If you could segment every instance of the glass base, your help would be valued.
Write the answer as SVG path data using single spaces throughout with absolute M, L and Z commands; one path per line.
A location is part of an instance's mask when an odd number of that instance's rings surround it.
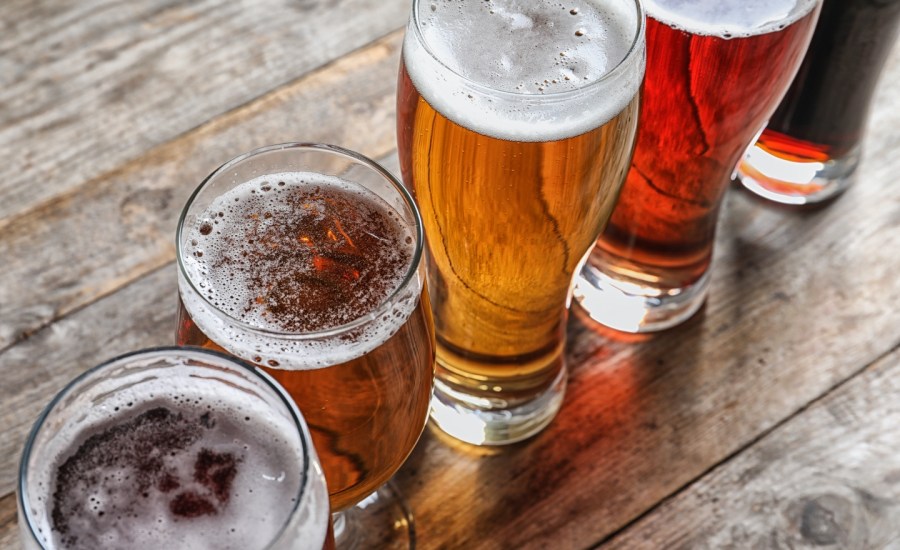
M 335 546 L 336 550 L 365 550 L 374 548 L 396 550 L 414 549 L 416 541 L 413 517 L 407 505 L 392 483 L 388 482 L 353 507 L 333 514 L 333 519 Z
M 687 320 L 699 310 L 707 296 L 710 278 L 709 270 L 695 283 L 686 287 L 661 289 L 645 281 L 608 274 L 594 265 L 586 264 L 577 277 L 572 297 L 593 320 L 613 329 L 630 333 L 644 333 L 661 331 L 675 326 Z
M 758 196 L 782 204 L 797 205 L 816 204 L 832 199 L 843 192 L 853 183 L 860 156 L 859 147 L 842 157 L 825 161 L 815 160 L 791 160 L 782 158 L 755 145 L 749 149 L 737 170 L 737 177 L 744 187 Z
M 555 417 L 561 406 L 567 382 L 567 370 L 563 364 L 557 376 L 546 390 L 528 401 L 511 403 L 505 399 L 475 396 L 455 390 L 439 379 L 435 379 L 434 393 L 431 403 L 431 419 L 438 428 L 455 439 L 474 445 L 502 445 L 516 443 L 535 435 L 547 426 Z

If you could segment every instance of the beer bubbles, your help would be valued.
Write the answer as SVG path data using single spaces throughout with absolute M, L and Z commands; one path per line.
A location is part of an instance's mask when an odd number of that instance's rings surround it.
M 217 198 L 204 212 L 198 225 L 190 230 L 184 264 L 191 280 L 200 282 L 197 294 L 184 297 L 196 323 L 230 352 L 263 365 L 292 369 L 314 368 L 346 361 L 377 347 L 398 330 L 415 306 L 418 289 L 411 298 L 398 295 L 391 314 L 385 315 L 383 321 L 367 326 L 353 343 L 342 339 L 331 342 L 294 340 L 289 343 L 266 337 L 266 332 L 299 334 L 326 331 L 352 322 L 379 307 L 400 288 L 409 269 L 414 247 L 410 229 L 398 221 L 398 214 L 374 194 L 333 176 L 299 172 L 269 174 L 246 182 Z M 213 308 L 242 323 L 230 325 L 217 322 Z

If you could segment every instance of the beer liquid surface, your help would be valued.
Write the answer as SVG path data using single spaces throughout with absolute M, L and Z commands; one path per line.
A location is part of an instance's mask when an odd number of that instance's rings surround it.
M 271 174 L 253 179 L 216 198 L 187 236 L 183 261 L 190 278 L 207 303 L 246 326 L 280 334 L 303 334 L 343 326 L 377 309 L 402 285 L 409 270 L 414 248 L 414 237 L 397 213 L 376 195 L 338 178 L 314 173 L 294 172 Z M 217 333 L 219 324 L 203 313 L 206 306 L 187 293 L 185 305 L 206 334 L 233 354 L 260 364 L 285 369 L 317 368 L 316 357 L 326 353 L 337 353 L 333 343 L 291 341 L 238 331 Z M 415 305 L 415 299 L 372 323 L 352 349 L 332 363 L 350 360 L 381 344 L 400 327 Z M 280 353 L 266 354 L 262 344 L 278 347 Z M 290 365 L 284 362 L 284 356 L 291 357 Z
M 411 27 L 406 37 L 403 52 L 406 70 L 418 91 L 433 108 L 458 124 L 483 135 L 514 141 L 543 141 L 560 140 L 590 131 L 611 120 L 626 107 L 637 92 L 643 72 L 643 55 L 637 55 L 622 66 L 635 42 L 638 13 L 633 0 L 598 2 L 586 0 L 521 2 L 512 0 L 467 1 L 434 0 L 418 2 L 417 18 L 419 37 Z M 607 78 L 614 70 L 619 74 L 614 78 Z
M 57 458 L 46 483 L 46 516 L 50 521 L 53 547 L 70 549 L 125 548 L 259 548 L 275 538 L 291 513 L 299 493 L 304 462 L 303 451 L 280 434 L 289 428 L 284 421 L 247 406 L 245 400 L 232 403 L 222 393 L 201 395 L 188 392 L 178 395 L 170 388 L 155 395 L 151 392 L 123 402 L 104 416 L 94 409 L 92 422 L 80 424 L 81 432 L 59 435 L 72 438 L 72 445 Z

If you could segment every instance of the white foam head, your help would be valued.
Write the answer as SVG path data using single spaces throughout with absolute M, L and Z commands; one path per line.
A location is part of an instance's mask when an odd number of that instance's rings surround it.
M 206 210 L 206 218 L 215 218 L 211 213 L 224 213 L 214 231 L 223 238 L 205 238 L 199 234 L 200 219 L 184 233 L 181 259 L 184 270 L 179 270 L 179 287 L 182 301 L 191 318 L 205 335 L 232 354 L 255 363 L 288 370 L 315 369 L 343 363 L 361 356 L 383 344 L 401 328 L 417 306 L 424 285 L 417 271 L 408 282 L 402 278 L 409 272 L 415 245 L 414 234 L 395 211 L 375 194 L 337 177 L 305 172 L 286 172 L 257 177 L 236 187 L 216 198 Z M 275 181 L 285 183 L 284 189 L 315 186 L 336 188 L 356 195 L 363 201 L 377 205 L 396 222 L 396 247 L 385 251 L 379 261 L 389 263 L 404 258 L 408 261 L 386 281 L 379 281 L 390 289 L 384 302 L 371 312 L 346 311 L 340 325 L 330 329 L 304 333 L 285 330 L 280 324 L 271 322 L 262 309 L 243 311 L 244 305 L 253 301 L 255 285 L 246 278 L 247 270 L 236 264 L 220 270 L 214 267 L 226 250 L 241 245 L 225 241 L 224 236 L 242 238 L 245 232 L 230 224 L 229 219 L 241 216 L 240 205 L 249 197 L 249 193 Z M 274 215 L 267 220 L 260 220 L 262 228 L 266 223 L 279 224 L 279 211 L 291 214 L 279 196 L 279 188 L 269 192 L 271 197 L 263 206 Z M 194 253 L 195 249 L 203 251 L 199 258 Z
M 808 14 L 821 0 L 644 0 L 646 10 L 649 16 L 674 28 L 693 34 L 726 38 L 741 38 L 774 32 L 785 28 Z
M 105 378 L 91 382 L 87 391 L 71 393 L 62 400 L 65 409 L 55 417 L 52 410 L 42 428 L 50 432 L 43 440 L 39 431 L 35 443 L 41 457 L 30 464 L 28 474 L 30 521 L 43 548 L 253 548 L 280 539 L 303 540 L 322 546 L 328 523 L 328 496 L 322 472 L 310 442 L 305 442 L 288 412 L 274 409 L 259 397 L 259 387 L 242 374 L 192 364 L 189 351 L 178 357 L 129 360 L 128 370 L 111 370 Z M 194 477 L 201 450 L 236 460 L 236 470 L 225 497 L 217 498 Z M 216 512 L 178 516 L 174 502 L 202 493 Z M 172 440 L 159 437 L 159 433 L 183 435 L 182 444 L 166 450 L 157 446 Z M 164 408 L 173 414 L 137 426 L 135 420 L 156 412 Z M 53 512 L 55 505 L 65 515 L 65 532 L 59 532 Z M 174 480 L 169 489 L 159 486 L 160 471 Z M 160 470 L 148 470 L 149 457 Z M 147 445 L 148 438 L 157 437 L 155 445 Z
M 521 141 L 553 141 L 579 135 L 604 124 L 621 112 L 638 92 L 644 73 L 643 16 L 635 0 L 612 0 L 604 2 L 588 0 L 519 2 L 514 0 L 467 1 L 447 0 L 416 0 L 404 43 L 403 54 L 406 70 L 417 90 L 430 105 L 457 124 L 482 134 L 502 139 Z

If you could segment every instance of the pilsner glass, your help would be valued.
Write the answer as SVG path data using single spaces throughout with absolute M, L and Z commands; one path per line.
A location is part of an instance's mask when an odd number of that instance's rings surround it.
M 816 204 L 837 196 L 853 183 L 861 154 L 861 145 L 870 106 L 879 76 L 896 39 L 900 17 L 900 2 L 879 0 L 825 0 L 809 50 L 795 80 L 759 139 L 748 151 L 738 169 L 738 177 L 745 188 L 767 199 L 786 204 Z
M 564 361 L 565 327 L 572 277 L 608 219 L 630 161 L 636 128 L 639 90 L 644 68 L 644 18 L 638 0 L 576 0 L 567 3 L 500 0 L 477 2 L 415 1 L 404 41 L 398 88 L 398 149 L 405 183 L 413 189 L 423 216 L 428 243 L 428 277 L 436 323 L 437 369 L 431 416 L 437 426 L 455 438 L 474 444 L 503 444 L 518 441 L 539 432 L 553 419 L 561 404 L 567 382 Z
M 186 204 L 177 231 L 180 298 L 177 343 L 219 349 L 261 366 L 288 390 L 307 420 L 328 481 L 338 546 L 384 547 L 388 538 L 403 546 L 413 543 L 412 521 L 402 504 L 385 484 L 409 455 L 425 426 L 433 384 L 434 364 L 433 323 L 424 283 L 422 227 L 416 206 L 402 185 L 382 167 L 361 155 L 334 146 L 292 143 L 261 148 L 229 161 L 206 178 Z M 365 498 L 364 507 L 353 507 Z
M 707 296 L 714 239 L 720 206 L 738 160 L 763 127 L 787 89 L 807 49 L 819 11 L 820 0 L 723 0 L 716 2 L 696 0 L 644 0 L 647 13 L 647 73 L 640 116 L 640 130 L 632 166 L 613 215 L 576 283 L 575 299 L 592 318 L 609 327 L 628 332 L 650 332 L 666 329 L 685 321 L 699 309 Z
M 162 548 L 333 548 L 325 480 L 305 422 L 285 390 L 263 371 L 219 353 L 189 348 L 156 348 L 126 354 L 99 365 L 71 381 L 43 411 L 28 438 L 21 461 L 18 490 L 19 522 L 24 548 L 132 548 L 156 546 Z

